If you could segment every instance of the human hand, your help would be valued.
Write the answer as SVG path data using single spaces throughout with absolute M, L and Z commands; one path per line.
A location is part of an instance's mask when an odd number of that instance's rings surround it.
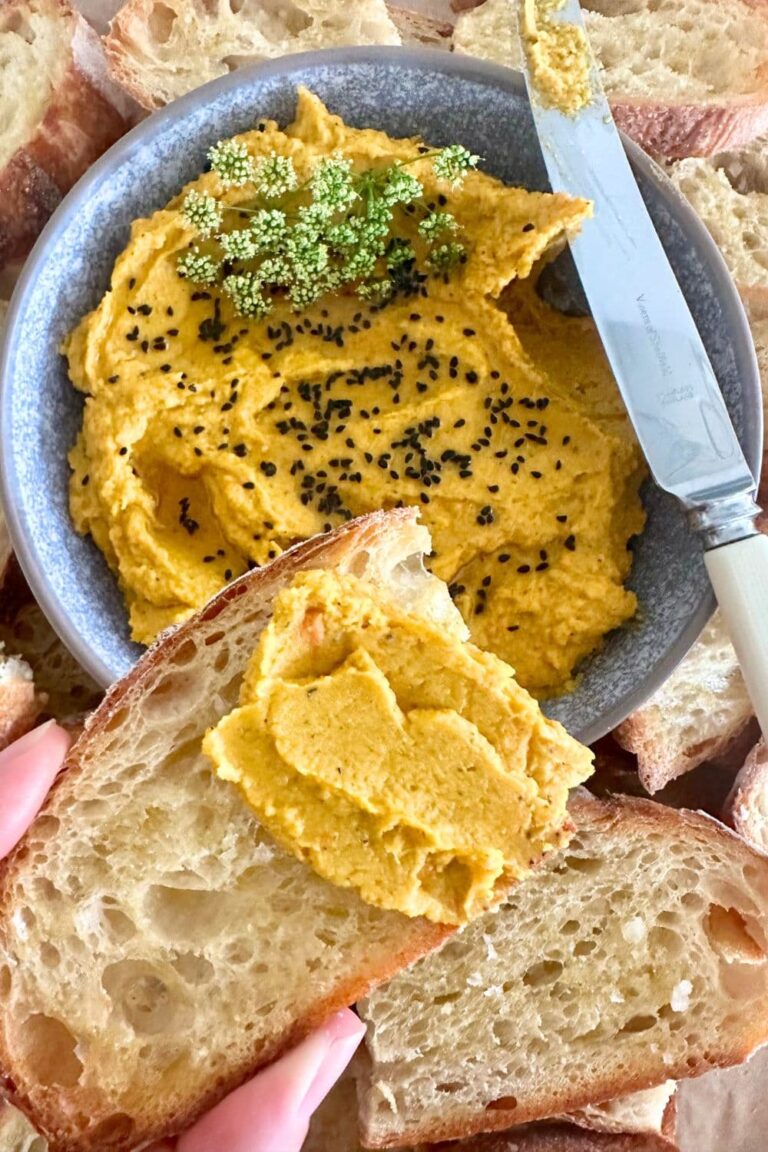
M 276 1152 L 300 1152 L 312 1114 L 343 1071 L 359 1044 L 365 1028 L 353 1013 L 345 1009 L 329 1018 L 320 1028 L 288 1053 L 220 1102 L 180 1137 L 153 1145 L 147 1152 Z M 10 852 L 32 822 L 62 765 L 70 742 L 66 731 L 51 722 L 33 730 L 0 753 L 0 859 Z

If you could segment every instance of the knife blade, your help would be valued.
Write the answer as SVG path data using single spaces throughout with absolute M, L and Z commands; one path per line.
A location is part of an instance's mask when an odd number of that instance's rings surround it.
M 768 540 L 757 533 L 756 483 L 742 451 L 707 352 L 636 183 L 609 106 L 588 42 L 579 0 L 567 0 L 558 7 L 545 0 L 544 20 L 580 27 L 588 56 L 591 99 L 573 114 L 548 105 L 547 93 L 541 94 L 526 50 L 541 14 L 541 0 L 518 0 L 517 14 L 525 77 L 533 116 L 552 190 L 592 200 L 595 212 L 569 244 L 596 325 L 639 442 L 656 482 L 683 502 L 694 526 L 701 534 L 708 571 L 728 624 L 763 731 L 768 733 Z

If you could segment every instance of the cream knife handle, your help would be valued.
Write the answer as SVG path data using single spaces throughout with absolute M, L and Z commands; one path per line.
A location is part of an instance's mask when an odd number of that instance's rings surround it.
M 768 738 L 768 536 L 759 534 L 705 551 L 705 563 L 730 637 L 737 654 L 745 682 L 764 737 Z

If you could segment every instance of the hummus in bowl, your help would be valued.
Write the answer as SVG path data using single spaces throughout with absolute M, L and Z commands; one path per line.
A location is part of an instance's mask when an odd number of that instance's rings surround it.
M 125 595 L 144 638 L 180 618 L 231 574 L 368 505 L 351 473 L 375 477 L 371 503 L 417 504 L 434 534 L 436 570 L 453 584 L 455 600 L 481 648 L 492 631 L 501 654 L 572 733 L 588 741 L 607 731 L 652 691 L 690 646 L 714 606 L 697 544 L 676 504 L 647 481 L 636 497 L 642 469 L 587 317 L 561 315 L 546 305 L 532 286 L 545 252 L 581 220 L 587 207 L 530 195 L 547 192 L 547 183 L 521 80 L 506 69 L 430 52 L 361 48 L 292 58 L 225 77 L 154 115 L 125 138 L 77 185 L 53 219 L 30 260 L 10 311 L 2 355 L 2 493 L 17 554 L 36 595 L 69 647 L 103 684 L 126 672 L 142 647 L 132 639 Z M 185 326 L 163 312 L 160 247 L 169 233 L 149 224 L 199 179 L 209 150 L 219 140 L 254 132 L 259 120 L 275 121 L 275 149 L 297 116 L 297 90 L 312 91 L 332 115 L 341 117 L 345 149 L 363 131 L 395 142 L 418 136 L 439 147 L 459 143 L 483 158 L 453 206 L 458 214 L 479 180 L 498 190 L 477 218 L 466 218 L 468 263 L 427 299 L 394 298 L 386 309 L 392 338 L 374 330 L 368 304 L 338 294 L 319 307 L 329 312 L 280 351 L 241 335 L 230 354 L 196 338 L 217 324 L 214 299 L 189 300 Z M 759 385 L 742 310 L 716 250 L 690 211 L 637 149 L 627 147 L 646 201 L 704 338 L 750 463 L 760 452 Z M 300 429 L 285 433 L 260 360 L 264 353 L 314 421 L 311 387 L 325 387 L 332 357 L 343 352 L 345 370 L 407 361 L 415 426 L 398 413 L 384 376 L 372 381 L 391 403 L 387 430 L 375 433 L 355 403 L 355 429 L 301 455 L 319 453 L 312 496 L 289 489 Z M 407 429 L 426 422 L 439 397 L 461 386 L 462 427 L 438 430 L 445 437 L 440 484 L 427 486 L 405 473 L 409 451 L 433 461 L 434 438 L 419 432 L 420 446 L 391 448 Z M 495 457 L 499 424 L 480 423 L 506 382 L 525 417 L 517 430 L 525 462 Z M 485 242 L 498 277 L 481 291 L 462 281 Z M 527 500 L 525 513 L 500 495 L 516 463 Z M 110 429 L 110 375 L 126 375 L 119 421 Z M 144 283 L 135 270 L 122 281 L 122 255 L 145 243 Z M 221 454 L 204 483 L 194 476 L 195 447 Z M 579 284 L 565 254 L 544 271 L 565 279 L 572 297 Z M 439 330 L 451 325 L 451 346 L 437 369 L 429 363 Z M 518 219 L 517 248 L 502 247 L 497 222 Z M 156 536 L 144 506 L 152 496 L 171 535 Z M 471 455 L 475 476 L 463 479 L 445 451 Z M 195 421 L 181 371 L 197 388 L 205 417 Z M 278 504 L 284 523 L 266 513 L 245 539 L 253 512 Z M 108 346 L 124 360 L 114 368 L 98 363 L 98 348 Z M 290 307 L 263 325 L 302 323 Z M 86 443 L 92 410 L 100 414 L 101 432 Z M 360 452 L 354 472 L 329 462 Z M 168 291 L 187 289 L 168 262 Z M 578 515 L 578 531 L 565 532 L 558 515 Z M 535 218 L 513 216 L 523 203 L 539 205 Z M 307 364 L 310 401 L 297 392 Z M 152 593 L 153 570 L 164 590 L 157 604 Z M 217 546 L 198 555 L 205 531 Z M 222 298 L 219 323 L 234 324 Z M 248 407 L 238 385 L 248 372 Z M 554 508 L 557 497 L 568 497 L 572 510 Z M 130 519 L 122 519 L 122 502 L 134 504 Z M 194 239 L 180 227 L 179 247 Z M 333 330 L 343 324 L 343 350 Z
M 227 582 L 307 538 L 376 508 L 417 505 L 433 539 L 432 569 L 450 586 L 475 642 L 510 662 L 523 686 L 544 697 L 572 689 L 579 663 L 637 611 L 636 597 L 623 586 L 632 565 L 628 545 L 645 521 L 638 490 L 645 471 L 590 321 L 570 320 L 544 305 L 530 285 L 538 266 L 555 253 L 591 210 L 587 202 L 510 187 L 480 171 L 470 171 L 458 189 L 432 171 L 430 143 L 348 126 L 307 89 L 299 89 L 293 122 L 262 121 L 236 140 L 250 158 L 290 158 L 300 187 L 310 182 L 313 164 L 335 155 L 360 173 L 403 162 L 424 189 L 415 202 L 395 211 L 393 225 L 416 252 L 421 220 L 450 210 L 465 260 L 446 274 L 425 275 L 416 260 L 386 300 L 364 299 L 350 286 L 299 308 L 281 294 L 264 317 L 241 316 L 219 283 L 201 286 L 178 274 L 178 262 L 198 241 L 180 207 L 223 191 L 215 170 L 202 175 L 166 208 L 133 224 L 130 242 L 117 261 L 108 292 L 64 343 L 72 381 L 87 397 L 81 431 L 72 454 L 71 511 L 78 531 L 91 534 L 116 574 L 127 601 L 133 639 L 145 644 L 198 609 Z M 253 209 L 246 185 L 226 191 L 227 210 L 238 221 Z

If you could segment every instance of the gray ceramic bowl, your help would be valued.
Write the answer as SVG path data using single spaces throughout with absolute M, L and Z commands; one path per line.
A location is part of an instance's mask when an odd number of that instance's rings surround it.
M 142 650 L 130 642 L 122 599 L 104 560 L 91 541 L 75 535 L 67 511 L 68 452 L 80 424 L 82 402 L 69 383 L 58 349 L 62 336 L 98 301 L 108 284 L 114 259 L 127 242 L 130 222 L 160 207 L 203 168 L 207 148 L 220 138 L 243 131 L 264 115 L 285 123 L 292 118 L 297 84 L 307 85 L 352 125 L 377 127 L 397 136 L 418 133 L 437 145 L 459 141 L 484 158 L 484 168 L 509 183 L 546 191 L 546 176 L 521 79 L 511 71 L 442 52 L 379 48 L 317 52 L 241 71 L 210 84 L 151 117 L 109 151 L 67 197 L 46 228 L 28 262 L 11 307 L 0 367 L 2 492 L 14 545 L 31 587 L 56 630 L 85 667 L 104 685 L 128 670 Z M 645 496 L 649 524 L 638 544 L 631 583 L 642 605 L 636 622 L 610 636 L 603 650 L 586 665 L 577 690 L 546 708 L 582 739 L 594 740 L 624 718 L 660 684 L 696 638 L 714 606 L 697 543 L 674 501 L 649 484 Z M 626 145 L 647 204 L 703 336 L 751 466 L 756 469 L 761 444 L 759 381 L 747 324 L 724 263 L 699 222 L 656 167 L 635 146 Z M 566 260 L 563 266 L 575 292 L 579 285 Z

